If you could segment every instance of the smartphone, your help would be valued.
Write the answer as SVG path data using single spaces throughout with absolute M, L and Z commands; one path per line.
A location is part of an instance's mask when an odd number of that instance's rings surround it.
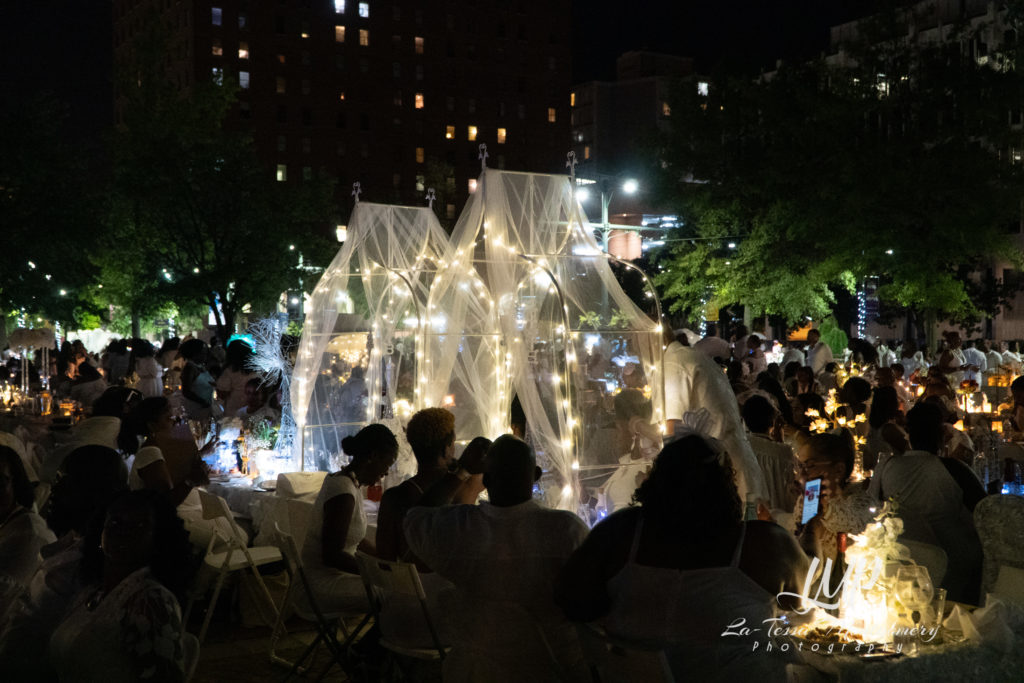
M 821 483 L 821 478 L 807 480 L 803 494 L 804 498 L 803 512 L 801 520 L 801 524 L 806 524 L 814 517 L 818 515 Z

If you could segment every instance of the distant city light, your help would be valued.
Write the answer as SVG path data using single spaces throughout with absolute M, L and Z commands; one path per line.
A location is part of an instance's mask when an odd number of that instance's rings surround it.
M 732 249 L 736 248 L 736 244 L 735 242 L 731 242 L 729 243 L 728 244 L 728 248 Z
M 894 251 L 891 249 L 887 249 L 886 252 L 887 255 L 893 255 Z
M 629 179 L 624 182 L 622 186 L 622 190 L 628 194 L 632 194 L 636 192 L 639 186 L 638 182 L 634 179 Z
M 338 242 L 341 243 L 345 242 L 347 239 L 347 225 L 337 225 L 336 230 L 336 237 Z

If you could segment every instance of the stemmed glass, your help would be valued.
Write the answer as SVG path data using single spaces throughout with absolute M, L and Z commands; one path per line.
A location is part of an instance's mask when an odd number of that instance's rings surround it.
M 915 628 L 919 626 L 925 612 L 929 607 L 934 596 L 934 587 L 927 568 L 923 566 L 914 565 L 900 567 L 897 572 L 896 583 L 896 596 L 899 601 L 907 610 Z M 916 651 L 916 637 L 912 649 Z

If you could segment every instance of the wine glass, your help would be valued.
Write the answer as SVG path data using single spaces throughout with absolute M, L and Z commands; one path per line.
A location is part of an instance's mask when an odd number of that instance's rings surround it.
M 923 566 L 913 565 L 900 567 L 897 572 L 896 583 L 896 596 L 900 603 L 908 610 L 910 618 L 916 628 L 934 598 L 934 588 L 927 568 Z

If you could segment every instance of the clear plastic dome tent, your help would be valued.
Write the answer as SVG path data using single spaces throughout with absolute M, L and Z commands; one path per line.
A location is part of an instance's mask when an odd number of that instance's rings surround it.
M 314 291 L 304 327 L 292 387 L 294 411 L 302 433 L 303 469 L 334 469 L 339 465 L 340 439 L 372 421 L 390 422 L 397 435 L 412 411 L 438 405 L 455 413 L 457 439 L 464 443 L 478 435 L 494 438 L 511 430 L 510 410 L 516 397 L 525 417 L 527 435 L 546 474 L 538 488 L 548 506 L 579 511 L 582 491 L 593 492 L 619 464 L 623 450 L 612 401 L 627 388 L 648 406 L 651 424 L 663 424 L 662 336 L 658 298 L 647 278 L 639 306 L 621 288 L 610 264 L 615 260 L 602 252 L 575 197 L 569 176 L 520 173 L 485 168 L 449 239 L 430 210 L 358 203 L 348 226 L 348 239 Z M 402 474 L 413 470 L 410 458 L 399 458 Z
M 613 399 L 618 392 L 629 387 L 649 401 L 651 423 L 663 423 L 662 335 L 657 296 L 645 277 L 646 299 L 654 313 L 653 319 L 622 290 L 610 265 L 611 258 L 602 253 L 574 195 L 569 177 L 485 169 L 453 232 L 445 262 L 430 290 L 423 344 L 425 359 L 418 380 L 422 405 L 443 405 L 455 413 L 460 440 L 483 434 L 490 437 L 510 431 L 510 404 L 516 395 L 526 416 L 526 432 L 547 474 L 540 487 L 547 505 L 577 511 L 582 487 L 594 488 L 619 462 Z
M 292 383 L 293 414 L 300 432 L 298 462 L 303 470 L 335 470 L 341 465 L 341 440 L 371 422 L 383 422 L 400 436 L 406 422 L 418 404 L 413 393 L 416 374 L 418 337 L 436 264 L 442 260 L 449 238 L 429 208 L 403 207 L 357 201 L 348 225 L 347 239 L 310 296 Z M 400 448 L 399 471 L 407 474 L 414 469 L 404 438 L 399 438 Z

